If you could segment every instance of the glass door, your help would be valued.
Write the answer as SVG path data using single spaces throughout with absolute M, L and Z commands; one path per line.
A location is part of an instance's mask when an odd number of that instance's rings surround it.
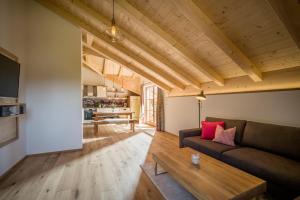
M 153 85 L 148 85 L 144 87 L 144 98 L 145 108 L 144 106 L 145 112 L 145 123 L 151 125 L 155 126 L 156 124 L 156 113 L 157 95 L 157 87 Z

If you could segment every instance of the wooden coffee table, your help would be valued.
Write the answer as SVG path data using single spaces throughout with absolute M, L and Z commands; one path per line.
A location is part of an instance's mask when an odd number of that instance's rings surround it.
M 171 176 L 198 199 L 214 199 L 218 200 L 233 199 L 246 199 L 257 198 L 266 191 L 266 182 L 263 180 L 213 158 L 205 154 L 200 153 L 200 167 L 197 167 L 191 164 L 191 153 L 195 153 L 197 152 L 191 149 L 189 154 L 183 151 L 176 151 L 171 154 L 167 154 L 163 152 L 159 152 L 153 153 L 153 160 L 159 165 Z

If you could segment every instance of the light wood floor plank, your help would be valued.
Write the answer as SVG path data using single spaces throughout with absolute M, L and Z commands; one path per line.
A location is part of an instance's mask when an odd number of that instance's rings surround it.
M 158 133 L 153 140 L 154 129 L 142 129 L 137 126 L 135 134 L 131 132 L 129 126 L 117 125 L 105 125 L 100 127 L 96 136 L 93 132 L 93 126 L 85 126 L 84 131 L 84 142 L 83 149 L 78 151 L 32 156 L 28 157 L 0 183 L 0 200 L 19 200 L 17 199 L 27 200 L 44 199 L 42 200 L 59 199 L 82 199 L 86 200 L 91 199 L 122 199 L 133 199 L 141 176 L 141 170 L 140 165 L 150 158 L 151 148 L 161 148 L 165 146 L 170 142 L 174 145 L 177 137 L 162 133 Z M 152 144 L 155 140 L 160 144 Z

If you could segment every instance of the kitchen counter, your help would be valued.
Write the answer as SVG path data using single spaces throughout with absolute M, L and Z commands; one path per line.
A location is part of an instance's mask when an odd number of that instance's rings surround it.
M 131 111 L 129 107 L 118 107 L 114 108 L 97 108 L 97 112 L 109 113 L 116 112 L 129 112 Z

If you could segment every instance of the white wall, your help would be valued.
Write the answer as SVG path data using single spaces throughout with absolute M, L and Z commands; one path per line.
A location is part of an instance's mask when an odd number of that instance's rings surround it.
M 293 90 L 289 91 L 266 92 L 256 93 L 227 94 L 219 95 L 212 95 L 208 96 L 207 100 L 203 102 L 203 107 L 202 112 L 203 116 L 212 116 L 228 118 L 243 119 L 260 122 L 267 123 L 271 123 L 291 126 L 295 126 L 300 127 L 300 90 Z
M 27 40 L 28 44 L 27 53 L 27 64 L 26 79 L 27 77 L 26 90 L 27 116 L 26 119 L 27 147 L 27 153 L 31 154 L 56 151 L 72 149 L 77 149 L 82 147 L 81 96 L 81 32 L 79 28 L 74 26 L 44 7 L 34 1 L 28 1 L 28 21 Z
M 249 93 L 229 94 L 211 95 L 207 96 L 207 100 L 202 103 L 202 113 L 201 117 L 203 120 L 207 116 L 222 117 L 236 119 L 243 119 L 267 123 L 271 123 L 292 126 L 300 127 L 300 90 L 292 90 L 290 91 L 277 91 L 271 92 Z M 182 129 L 198 127 L 198 104 L 194 97 L 165 97 L 166 127 L 166 131 L 171 133 L 178 134 L 178 131 Z
M 26 67 L 26 62 L 24 54 L 25 50 L 25 34 L 22 34 L 26 25 L 25 1 L 21 0 L 0 0 L 0 46 L 6 49 L 16 55 L 20 64 L 21 69 L 20 78 L 19 98 L 21 102 L 24 102 L 25 71 Z M 19 139 L 1 148 L 0 149 L 0 176 L 3 174 L 26 155 L 26 137 L 24 129 L 24 119 L 23 117 L 19 119 Z
M 195 97 L 165 97 L 164 101 L 165 111 L 165 131 L 171 133 L 173 133 L 177 135 L 179 130 L 184 129 L 195 128 L 199 127 L 198 122 L 199 121 L 198 116 L 198 103 Z

